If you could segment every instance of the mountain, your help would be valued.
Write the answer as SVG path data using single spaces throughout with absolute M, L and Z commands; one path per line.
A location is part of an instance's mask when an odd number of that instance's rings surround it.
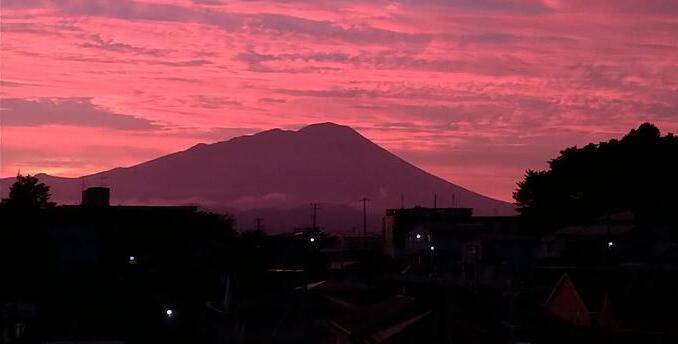
M 59 203 L 79 203 L 82 184 L 90 186 L 104 184 L 112 188 L 112 204 L 198 204 L 212 209 L 229 210 L 236 213 L 256 209 L 291 209 L 304 205 L 310 214 L 309 202 L 360 209 L 359 198 L 369 197 L 369 208 L 373 213 L 382 214 L 384 209 L 400 207 L 403 195 L 406 206 L 432 206 L 434 192 L 442 199 L 449 200 L 454 195 L 457 206 L 474 208 L 474 215 L 500 215 L 513 214 L 514 209 L 511 204 L 486 197 L 463 188 L 423 171 L 370 141 L 351 128 L 331 123 L 309 125 L 297 131 L 275 129 L 212 144 L 199 144 L 184 151 L 171 154 L 127 168 L 118 168 L 80 178 L 62 178 L 41 174 L 37 176 L 52 188 L 53 199 Z M 0 188 L 0 195 L 6 196 L 11 179 L 4 179 Z

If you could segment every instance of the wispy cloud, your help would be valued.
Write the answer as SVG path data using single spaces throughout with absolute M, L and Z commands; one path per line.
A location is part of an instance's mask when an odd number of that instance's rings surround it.
M 7 98 L 0 100 L 0 112 L 3 126 L 30 126 L 53 125 L 67 125 L 105 128 L 119 130 L 154 130 L 160 127 L 146 119 L 129 115 L 114 113 L 99 107 L 91 103 L 90 98 L 33 99 Z
M 172 50 L 168 49 L 159 49 L 143 47 L 140 47 L 129 44 L 117 42 L 112 39 L 103 39 L 100 35 L 96 34 L 91 36 L 87 42 L 79 44 L 80 47 L 86 48 L 97 49 L 114 52 L 139 54 L 141 55 L 164 56 L 169 54 Z

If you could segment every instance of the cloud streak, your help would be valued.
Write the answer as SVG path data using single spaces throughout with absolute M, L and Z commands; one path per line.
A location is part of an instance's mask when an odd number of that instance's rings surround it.
M 45 99 L 29 99 L 7 98 L 0 100 L 0 112 L 3 126 L 29 126 L 56 125 L 67 125 L 104 128 L 116 130 L 156 130 L 160 127 L 146 119 L 127 115 L 114 113 L 101 108 L 91 103 L 91 99 L 85 98 Z

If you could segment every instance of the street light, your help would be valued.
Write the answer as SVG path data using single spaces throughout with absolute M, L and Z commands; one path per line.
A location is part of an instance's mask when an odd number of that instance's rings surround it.
M 421 234 L 416 234 L 416 239 L 421 239 Z
M 312 237 L 308 240 L 312 243 L 316 242 L 315 241 L 315 238 L 313 237 Z
M 136 257 L 134 256 L 129 256 L 128 259 L 128 263 L 131 264 L 136 264 Z
M 168 318 L 172 318 L 174 315 L 174 311 L 172 309 L 168 308 L 167 310 L 166 308 L 165 314 L 166 312 L 166 317 Z
M 614 242 L 613 241 L 609 241 L 607 244 L 610 249 L 614 246 Z
M 431 245 L 430 247 L 430 251 L 435 251 L 435 246 Z

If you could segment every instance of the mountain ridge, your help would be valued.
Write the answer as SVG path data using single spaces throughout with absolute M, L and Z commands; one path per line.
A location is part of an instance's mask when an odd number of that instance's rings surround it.
M 313 202 L 344 205 L 357 207 L 357 200 L 363 197 L 371 199 L 370 208 L 378 213 L 384 209 L 400 207 L 403 194 L 407 206 L 430 205 L 436 192 L 443 199 L 454 197 L 458 206 L 474 208 L 474 213 L 482 215 L 509 215 L 515 212 L 511 204 L 481 195 L 438 177 L 408 162 L 371 141 L 352 128 L 329 122 L 310 125 L 295 131 L 291 130 L 274 129 L 208 144 L 201 143 L 186 149 L 127 167 L 116 168 L 77 178 L 56 177 L 42 174 L 37 177 L 52 187 L 53 199 L 60 203 L 79 203 L 81 179 L 103 179 L 112 189 L 112 204 L 197 204 L 213 209 L 227 209 L 242 211 L 263 208 L 291 208 Z M 0 195 L 6 195 L 7 178 L 0 188 Z

